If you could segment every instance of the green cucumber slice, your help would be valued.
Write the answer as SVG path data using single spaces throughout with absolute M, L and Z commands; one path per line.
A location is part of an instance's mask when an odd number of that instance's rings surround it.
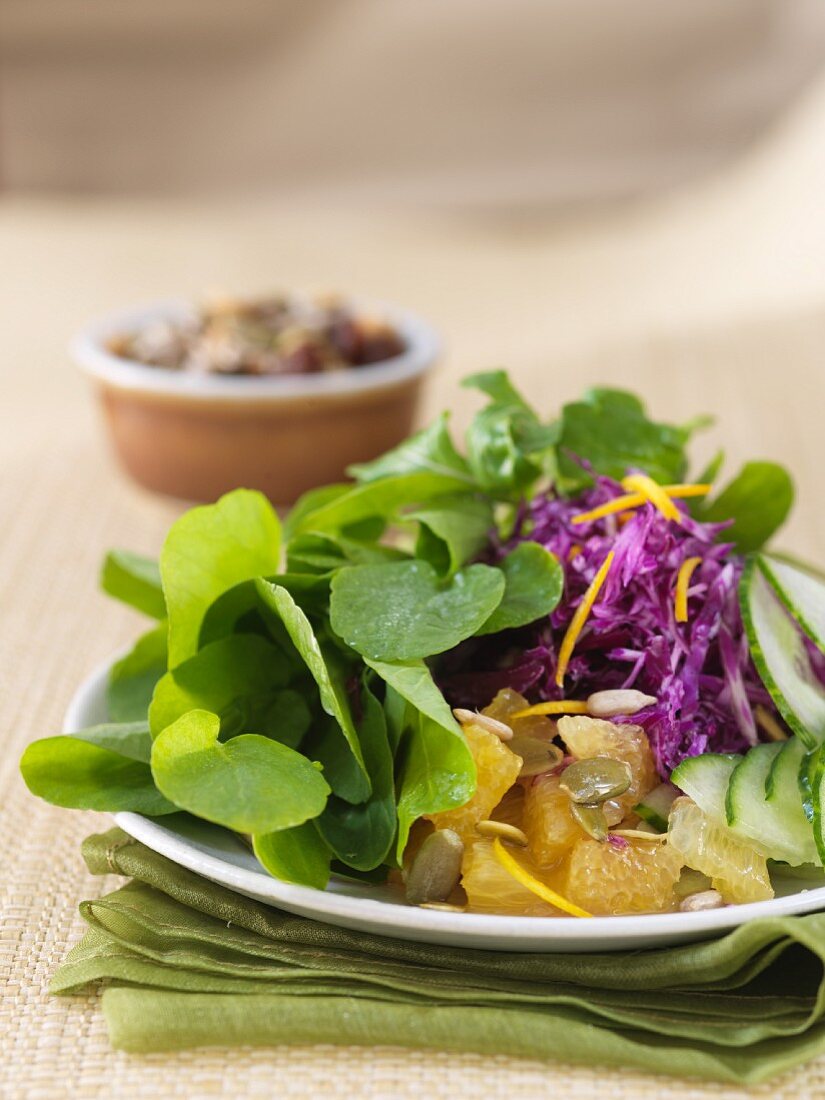
M 805 815 L 798 781 L 800 761 L 798 744 L 804 756 L 804 746 L 795 739 L 787 742 L 763 744 L 750 749 L 731 774 L 726 797 L 727 821 L 732 830 L 768 856 L 794 866 L 818 861 L 817 849 L 811 825 Z M 765 795 L 770 784 L 771 798 Z
M 821 577 L 787 561 L 771 557 L 760 556 L 759 565 L 780 600 L 805 633 L 821 650 L 825 653 L 825 583 Z
M 821 863 L 825 864 L 825 745 L 819 747 L 811 757 L 809 774 L 811 778 L 811 793 L 813 809 L 813 832 Z
M 680 763 L 671 775 L 672 782 L 695 802 L 705 814 L 722 824 L 726 824 L 726 795 L 731 775 L 741 760 L 742 756 L 731 754 L 706 754 L 689 758 Z
M 753 660 L 762 680 L 787 724 L 810 751 L 816 748 L 825 738 L 825 689 L 814 673 L 802 636 L 793 618 L 788 614 L 755 558 L 751 558 L 746 564 L 740 584 L 740 606 Z
M 680 792 L 670 783 L 666 782 L 661 784 L 648 793 L 634 808 L 635 813 L 660 833 L 667 831 L 669 814 L 673 802 Z

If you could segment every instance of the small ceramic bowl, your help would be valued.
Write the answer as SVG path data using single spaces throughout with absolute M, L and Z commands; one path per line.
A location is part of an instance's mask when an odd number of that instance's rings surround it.
M 209 501 L 236 487 L 259 488 L 276 504 L 289 504 L 307 489 L 343 479 L 347 465 L 370 460 L 400 442 L 411 432 L 424 377 L 435 363 L 440 350 L 439 337 L 427 323 L 396 307 L 353 301 L 355 311 L 389 322 L 404 340 L 405 352 L 384 362 L 328 373 L 266 377 L 204 375 L 160 368 L 117 357 L 106 348 L 108 339 L 161 320 L 179 320 L 191 315 L 191 306 L 180 302 L 165 302 L 108 316 L 90 325 L 72 340 L 70 354 L 96 388 L 119 461 L 137 482 L 150 490 L 191 501 Z

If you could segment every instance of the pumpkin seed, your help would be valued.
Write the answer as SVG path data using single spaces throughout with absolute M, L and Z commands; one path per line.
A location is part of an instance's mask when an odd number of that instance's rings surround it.
M 564 755 L 561 749 L 550 741 L 524 735 L 515 735 L 508 745 L 513 752 L 522 758 L 523 762 L 519 778 L 525 778 L 540 775 L 552 770 L 560 764 Z
M 724 903 L 722 896 L 716 889 L 710 889 L 689 895 L 682 900 L 679 907 L 681 912 L 696 912 L 716 909 L 722 907 Z
M 571 801 L 570 806 L 571 814 L 584 831 L 595 840 L 602 842 L 606 841 L 608 836 L 608 826 L 601 806 L 597 804 L 582 804 Z
M 466 907 L 457 906 L 444 902 L 421 902 L 419 907 L 434 911 L 456 913 L 462 913 L 466 912 Z
M 475 725 L 495 735 L 503 741 L 511 741 L 514 735 L 512 728 L 505 723 L 486 715 L 462 708 L 453 708 L 453 714 L 462 726 L 469 725 Z
M 406 882 L 406 898 L 409 903 L 417 905 L 424 903 L 445 902 L 459 882 L 464 845 L 458 834 L 451 829 L 440 829 L 428 836 L 419 849 L 408 871 Z
M 646 707 L 653 705 L 657 702 L 656 698 L 632 689 L 615 689 L 596 692 L 590 695 L 586 702 L 588 714 L 594 717 L 603 718 L 609 718 L 621 715 L 632 715 Z
M 490 819 L 479 821 L 475 829 L 482 835 L 488 837 L 498 837 L 506 841 L 510 841 L 524 847 L 528 846 L 528 838 L 522 830 L 511 824 Z
M 628 763 L 610 757 L 598 756 L 574 762 L 565 769 L 561 777 L 561 787 L 567 792 L 574 803 L 585 804 L 596 804 L 618 797 L 627 791 L 632 781 L 632 773 Z

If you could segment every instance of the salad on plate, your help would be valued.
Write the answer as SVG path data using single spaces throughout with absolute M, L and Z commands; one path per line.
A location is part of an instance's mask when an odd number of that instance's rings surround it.
M 788 473 L 774 462 L 751 462 L 719 489 L 722 454 L 695 478 L 688 474 L 687 443 L 705 419 L 678 426 L 654 421 L 630 392 L 595 388 L 544 422 L 500 370 L 465 380 L 488 399 L 456 447 L 446 414 L 387 454 L 350 470 L 352 481 L 309 491 L 282 522 L 261 493 L 240 489 L 183 515 L 170 529 L 157 562 L 119 549 L 106 556 L 101 587 L 156 621 L 110 669 L 107 724 L 32 743 L 20 765 L 30 790 L 56 805 L 159 817 L 183 812 L 243 835 L 266 871 L 282 880 L 323 890 L 332 875 L 392 885 L 409 904 L 451 911 L 555 917 L 694 911 L 772 898 L 776 876 L 815 873 L 825 859 L 825 578 L 816 568 L 765 548 L 790 511 L 794 490 Z

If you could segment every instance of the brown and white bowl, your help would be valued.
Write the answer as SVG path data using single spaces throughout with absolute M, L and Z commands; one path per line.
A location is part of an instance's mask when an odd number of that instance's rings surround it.
M 191 305 L 170 301 L 114 314 L 93 322 L 70 343 L 71 356 L 95 386 L 119 461 L 137 482 L 150 490 L 192 501 L 209 501 L 238 486 L 260 489 L 276 504 L 289 504 L 307 489 L 343 479 L 347 465 L 370 460 L 400 442 L 411 432 L 423 381 L 440 354 L 440 339 L 427 323 L 404 310 L 388 305 L 354 302 L 352 308 L 390 323 L 400 334 L 407 350 L 390 360 L 330 373 L 270 377 L 224 376 L 163 369 L 116 356 L 106 348 L 110 338 L 162 320 L 177 320 L 191 316 Z

